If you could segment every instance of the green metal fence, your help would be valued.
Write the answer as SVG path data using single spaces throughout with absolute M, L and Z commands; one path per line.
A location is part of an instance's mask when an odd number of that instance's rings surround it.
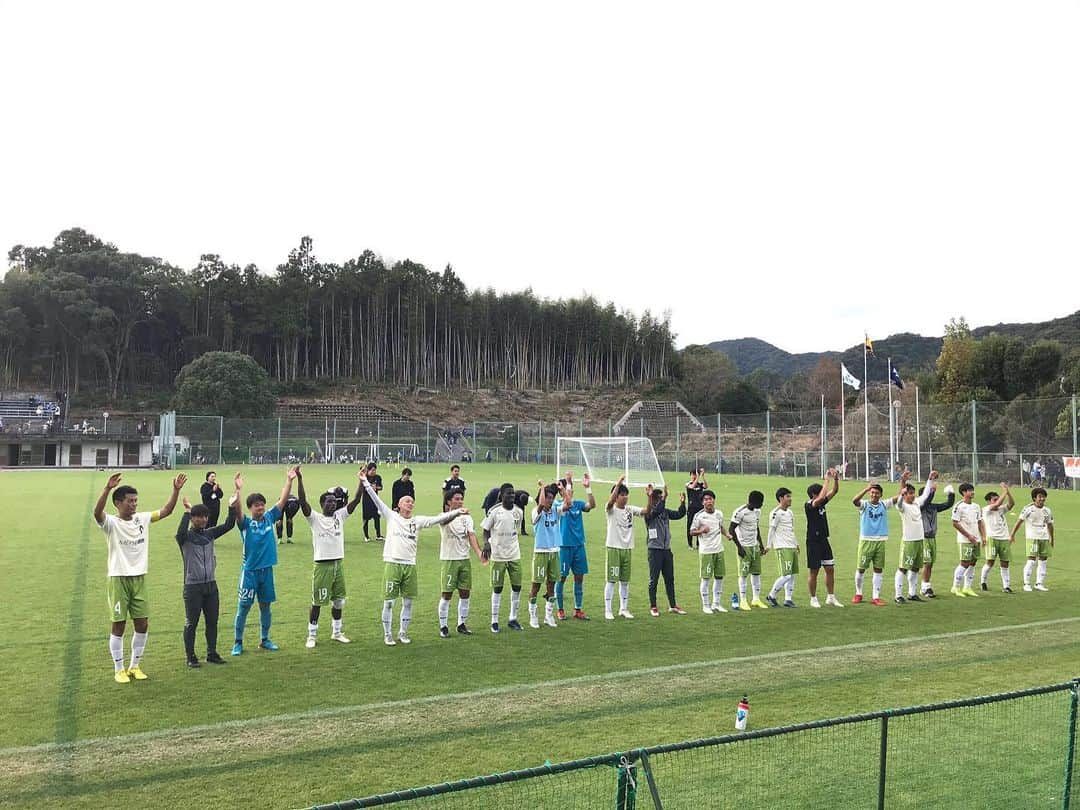
M 657 746 L 366 797 L 320 806 L 339 810 L 396 805 L 403 808 L 614 808 L 618 810 L 696 810 L 720 807 L 926 808 L 931 807 L 1030 808 L 1069 808 L 1080 773 L 1076 747 L 1079 680 L 1030 689 Z

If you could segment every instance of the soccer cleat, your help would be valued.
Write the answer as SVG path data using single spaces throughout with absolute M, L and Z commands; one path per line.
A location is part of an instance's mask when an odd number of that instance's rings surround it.
M 280 545 L 284 544 L 284 540 L 282 539 L 278 539 L 278 543 L 276 544 Z
M 1023 589 L 1024 592 L 1030 592 L 1034 589 L 1028 584 L 1024 584 Z
M 137 666 L 131 667 L 127 670 L 127 674 L 133 679 L 139 681 L 148 679 L 148 676 Z
M 966 587 L 961 590 L 965 596 L 972 597 L 978 597 L 978 593 L 969 587 Z
M 313 649 L 316 645 L 316 637 L 309 634 L 305 641 L 305 647 L 308 649 Z
M 1038 582 L 1034 587 L 1036 591 L 1044 592 L 1048 592 L 1049 589 L 1044 585 Z
M 411 639 L 405 631 L 400 631 L 397 638 L 400 643 L 406 645 L 411 644 Z
M 382 536 L 377 536 L 376 539 L 377 542 L 384 542 L 384 537 Z
M 950 591 L 952 595 L 960 597 L 966 597 L 966 595 L 958 586 L 953 586 Z
M 446 639 L 450 637 L 448 626 L 441 626 L 439 629 L 439 636 L 444 639 Z
M 515 619 L 508 622 L 508 627 L 513 630 L 519 631 L 523 631 L 524 629 L 520 622 Z
M 366 543 L 370 543 L 371 541 L 369 537 L 365 536 L 364 541 Z
M 923 595 L 931 599 L 936 598 L 936 594 L 931 587 L 923 592 Z
M 750 603 L 752 607 L 763 609 L 767 609 L 768 606 L 758 598 L 754 598 Z
M 985 581 L 981 583 L 981 590 L 985 592 L 989 590 L 988 585 Z
M 910 594 L 907 598 L 909 602 L 923 602 L 924 600 L 917 594 Z
M 205 660 L 209 663 L 220 665 L 227 663 L 218 653 L 214 652 L 215 653 L 208 653 Z
M 712 615 L 714 611 L 711 606 L 707 605 L 702 605 L 702 612 L 708 615 Z
M 608 610 L 605 610 L 604 616 L 607 621 L 613 621 L 615 617 L 612 611 Z
M 187 666 L 190 668 L 200 668 L 201 665 L 198 659 L 194 657 L 187 659 Z
M 838 608 L 842 608 L 843 604 L 832 594 L 828 594 L 826 601 L 826 605 L 830 605 Z
M 784 608 L 795 608 L 798 606 L 791 600 L 786 600 L 782 603 Z
M 863 599 L 863 594 L 855 594 L 853 598 L 853 604 L 858 604 L 862 603 Z
M 774 595 L 768 594 L 770 595 L 766 595 L 766 601 L 770 607 L 779 607 L 779 604 Z
M 396 642 L 391 634 L 384 634 L 384 644 L 387 646 L 396 646 Z
M 740 599 L 738 603 L 737 610 L 741 612 L 749 612 L 751 609 L 751 603 L 744 599 Z
M 560 608 L 559 610 L 558 608 L 557 616 L 560 621 L 565 619 L 566 617 L 564 609 Z
M 885 606 L 886 603 L 880 598 L 873 598 L 870 603 L 876 606 Z
M 676 604 L 676 605 L 669 607 L 668 612 L 673 613 L 677 615 L 686 615 L 686 611 Z
M 498 622 L 493 622 L 491 625 L 491 632 L 494 634 L 498 634 L 500 631 L 500 627 Z
M 575 609 L 573 613 L 573 618 L 578 620 L 589 621 L 590 617 L 581 609 Z
M 1013 594 L 1014 593 L 1011 588 L 1012 587 L 1003 587 L 1003 593 L 1009 594 Z
M 125 684 L 130 682 L 130 678 L 126 669 L 121 669 L 114 672 L 114 681 L 117 683 Z
M 627 609 L 620 609 L 619 614 L 622 618 L 629 619 L 633 619 L 634 617 L 632 613 Z
M 649 611 L 651 616 L 654 617 L 659 617 L 659 611 L 657 607 L 656 606 L 652 606 Z
M 241 641 L 234 642 L 231 652 L 231 656 L 240 656 L 243 652 L 243 645 Z
M 350 643 L 350 639 L 346 637 L 341 631 L 333 633 L 332 632 L 331 639 L 345 644 Z
M 259 647 L 264 650 L 273 652 L 279 649 L 278 645 L 268 638 L 265 638 L 260 641 Z
M 815 596 L 810 598 L 810 606 L 813 608 L 821 608 L 821 604 L 818 598 Z
M 902 596 L 897 596 L 894 600 L 894 602 L 898 605 L 902 605 L 906 603 L 906 599 Z
M 294 541 L 290 539 L 287 539 L 286 543 L 289 544 L 293 544 Z
M 458 633 L 464 635 L 472 635 L 472 631 L 468 628 L 466 624 L 462 623 L 456 627 Z
M 538 618 L 535 614 L 530 617 L 529 625 L 533 629 L 540 629 L 540 623 Z
M 558 626 L 557 622 L 553 616 L 545 616 L 544 623 L 546 626 L 554 628 Z

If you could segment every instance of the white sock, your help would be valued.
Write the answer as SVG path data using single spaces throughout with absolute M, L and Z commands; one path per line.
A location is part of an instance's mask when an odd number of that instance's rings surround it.
M 787 581 L 784 586 L 785 601 L 793 601 L 795 586 L 795 579 L 794 575 L 787 575 Z
M 110 634 L 109 641 L 109 649 L 114 665 L 114 672 L 118 672 L 124 669 L 123 637 Z
M 407 597 L 402 597 L 402 606 L 399 623 L 399 632 L 406 635 L 411 621 L 412 605 L 412 599 Z
M 384 600 L 382 615 L 382 623 L 385 637 L 393 635 L 391 629 L 394 600 Z
M 931 585 L 929 581 L 923 580 L 921 586 L 921 592 L 924 594 L 931 590 Z
M 1025 564 L 1023 571 L 1023 583 L 1025 586 L 1029 586 L 1032 572 L 1036 563 L 1032 560 L 1028 560 Z
M 877 572 L 875 571 L 872 578 L 873 596 L 872 598 L 876 599 L 880 598 L 883 576 L 882 572 Z
M 782 576 L 775 580 L 770 590 L 769 595 L 770 597 L 775 598 L 777 592 L 785 586 L 786 582 L 786 576 Z
M 1039 560 L 1038 564 L 1036 584 L 1044 586 L 1047 569 L 1047 560 Z
M 1011 569 L 1003 567 L 999 569 L 1003 588 L 1009 588 L 1011 580 Z
M 965 578 L 965 570 L 962 565 L 958 565 L 954 571 L 954 587 L 961 588 Z
M 615 584 L 612 582 L 605 582 L 604 596 L 605 612 L 609 613 L 612 612 L 612 603 L 614 594 Z
M 745 577 L 739 575 L 738 580 L 738 585 L 740 597 L 741 601 L 745 601 L 746 597 L 746 588 L 747 582 Z
M 990 570 L 990 566 L 984 563 L 980 571 L 980 584 L 986 584 L 988 576 Z
M 459 598 L 457 615 L 459 625 L 465 624 L 469 616 L 470 604 L 469 598 Z
M 700 580 L 700 585 L 699 589 L 703 607 L 709 605 L 709 580 L 704 578 Z
M 751 574 L 751 586 L 753 595 L 753 599 L 757 600 L 760 599 L 761 584 L 760 581 L 760 575 L 755 575 Z
M 313 623 L 309 622 L 308 627 L 308 632 L 309 636 L 313 638 L 317 636 L 318 623 Z
M 620 581 L 619 587 L 621 610 L 628 611 L 629 591 L 629 583 Z
M 148 633 L 141 633 L 135 632 L 132 637 L 131 650 L 131 657 L 130 670 L 138 667 L 146 647 Z
M 498 623 L 501 603 L 501 593 L 493 592 L 491 596 L 491 620 L 492 624 Z
M 975 573 L 975 568 L 973 565 L 966 568 L 965 581 L 965 587 L 970 589 L 974 582 L 976 571 Z
M 343 619 L 332 619 L 332 633 L 336 635 L 342 632 Z
M 528 610 L 531 621 L 537 619 L 537 609 L 536 598 L 534 597 L 529 599 L 528 606 Z
M 723 578 L 716 578 L 713 582 L 713 602 L 717 605 L 721 605 L 721 601 L 723 590 Z
M 440 598 L 438 605 L 438 617 L 440 629 L 448 626 L 448 622 L 450 607 L 450 600 L 446 598 Z
M 855 577 L 855 589 L 856 595 L 862 595 L 863 584 L 864 580 L 864 572 L 862 571 L 856 570 Z
M 908 584 L 908 593 L 909 597 L 915 596 L 917 592 L 918 582 L 919 579 L 917 570 L 909 570 L 907 574 Z
M 905 579 L 903 571 L 897 570 L 894 577 L 895 595 L 898 598 L 902 596 L 904 580 Z
M 545 605 L 545 618 L 548 620 L 552 620 L 554 615 L 554 598 L 550 599 L 547 599 Z
M 518 617 L 521 595 L 521 591 L 511 591 L 509 621 L 516 621 Z

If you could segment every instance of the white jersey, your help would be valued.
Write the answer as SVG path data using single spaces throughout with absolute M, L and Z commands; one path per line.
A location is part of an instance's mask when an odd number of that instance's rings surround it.
M 979 524 L 982 520 L 982 510 L 977 504 L 960 501 L 953 507 L 952 520 L 960 524 L 963 529 L 975 538 L 974 543 L 980 542 Z M 957 543 L 973 543 L 965 535 L 958 530 Z
M 786 509 L 775 507 L 770 514 L 768 534 L 766 547 L 772 549 L 784 548 L 789 549 L 796 549 L 798 545 L 795 537 L 793 513 L 790 508 Z
M 1009 540 L 1010 533 L 1007 521 L 1007 511 L 1004 501 L 999 508 L 993 509 L 988 505 L 983 507 L 982 512 L 988 538 L 996 540 Z
M 614 505 L 606 510 L 607 532 L 605 546 L 610 548 L 623 549 L 634 549 L 633 517 L 644 515 L 645 510 L 639 507 L 631 505 L 621 508 Z
M 519 529 L 524 513 L 517 505 L 508 510 L 499 503 L 489 510 L 480 527 L 490 533 L 491 561 L 496 562 L 520 561 L 521 555 L 519 540 Z
M 343 559 L 344 555 L 344 522 L 349 516 L 348 508 L 342 507 L 334 512 L 333 516 L 327 516 L 314 511 L 305 517 L 311 528 L 314 554 L 314 561 L 325 561 Z
M 757 538 L 760 518 L 760 509 L 753 509 L 746 505 L 737 508 L 732 517 L 732 521 L 735 525 L 735 534 L 737 542 L 744 547 L 755 547 L 758 542 Z
M 459 514 L 459 510 L 455 510 L 435 516 L 414 516 L 407 518 L 389 509 L 383 515 L 387 523 L 383 554 L 384 562 L 415 565 L 416 559 L 418 534 L 422 529 L 430 527 Z
M 696 513 L 691 524 L 691 531 L 704 527 L 706 532 L 698 536 L 699 554 L 708 554 L 723 553 L 723 513 L 717 508 L 711 514 L 703 509 Z
M 906 503 L 902 497 L 896 501 L 895 506 L 901 516 L 902 540 L 907 541 L 922 541 L 924 537 L 924 529 L 922 519 L 922 510 L 919 502 Z
M 459 515 L 458 517 L 440 527 L 441 533 L 440 560 L 468 560 L 471 546 L 469 537 L 476 534 L 473 518 L 469 515 Z
M 158 520 L 158 512 L 138 512 L 129 520 L 123 520 L 114 515 L 106 514 L 103 521 L 98 525 L 106 536 L 108 553 L 108 576 L 132 576 L 145 575 L 148 570 L 148 553 L 149 525 Z
M 1048 526 L 1053 524 L 1052 512 L 1047 506 L 1037 507 L 1033 504 L 1029 504 L 1020 512 L 1019 519 L 1025 522 L 1025 537 L 1029 540 L 1044 540 L 1049 539 L 1049 533 Z

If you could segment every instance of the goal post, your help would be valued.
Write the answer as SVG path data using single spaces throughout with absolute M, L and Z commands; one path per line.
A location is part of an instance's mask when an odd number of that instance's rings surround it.
M 643 437 L 571 437 L 561 436 L 557 438 L 556 475 L 561 478 L 567 470 L 587 472 L 592 480 L 601 483 L 614 483 L 622 476 L 629 487 L 664 486 L 664 478 L 651 440 Z

